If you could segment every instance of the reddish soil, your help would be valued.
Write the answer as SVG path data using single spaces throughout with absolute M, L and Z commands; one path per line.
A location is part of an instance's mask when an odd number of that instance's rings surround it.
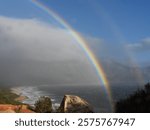
M 27 105 L 18 105 L 4 104 L 0 104 L 0 113 L 35 113 L 33 111 L 29 110 Z

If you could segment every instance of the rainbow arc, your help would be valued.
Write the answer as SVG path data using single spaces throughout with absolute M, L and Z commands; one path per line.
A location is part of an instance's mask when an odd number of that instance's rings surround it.
M 101 64 L 96 58 L 96 57 L 93 53 L 88 46 L 87 41 L 76 31 L 61 17 L 54 11 L 37 0 L 31 0 L 36 6 L 40 8 L 44 11 L 46 12 L 57 21 L 66 29 L 77 42 L 81 48 L 84 52 L 86 56 L 94 68 L 97 75 L 99 79 L 99 83 L 100 85 L 105 87 L 106 92 L 108 96 L 108 100 L 109 100 L 112 111 L 113 111 L 112 97 L 111 94 L 109 83 L 107 79 Z

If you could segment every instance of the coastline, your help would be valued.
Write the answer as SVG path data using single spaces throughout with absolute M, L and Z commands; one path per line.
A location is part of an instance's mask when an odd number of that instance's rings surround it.
M 20 102 L 21 103 L 23 103 L 24 100 L 28 99 L 28 97 L 21 94 L 23 93 L 19 92 L 19 90 L 12 88 L 11 89 L 11 93 L 18 95 L 18 97 L 13 100 Z
M 11 90 L 11 92 L 19 96 L 14 100 L 20 102 L 24 104 L 27 104 L 33 107 L 34 107 L 35 102 L 40 98 L 38 97 L 46 96 L 50 97 L 49 94 L 49 93 L 43 91 L 38 89 L 37 87 L 31 86 L 26 87 L 20 86 L 15 86 L 17 87 L 12 87 Z M 61 103 L 55 102 L 55 98 L 52 98 L 52 96 L 51 96 L 52 106 L 54 110 L 59 109 L 57 108 L 61 105 L 59 104 Z
M 4 89 L 0 89 L 0 113 L 34 113 L 34 111 L 30 109 L 28 104 L 23 103 L 23 101 L 27 99 L 28 98 L 15 91 L 10 90 L 12 89 L 6 88 Z
M 25 96 L 21 96 L 21 95 L 17 98 L 15 98 L 15 101 L 21 102 L 21 103 L 25 100 L 29 98 Z

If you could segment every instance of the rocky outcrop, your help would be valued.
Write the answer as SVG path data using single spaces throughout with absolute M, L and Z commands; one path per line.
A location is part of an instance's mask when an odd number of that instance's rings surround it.
M 58 107 L 58 112 L 65 113 L 93 113 L 93 109 L 89 103 L 83 99 L 77 96 L 71 95 L 65 95 L 63 99 L 59 108 Z
M 33 111 L 29 110 L 27 105 L 18 105 L 4 104 L 0 104 L 0 113 L 35 113 Z

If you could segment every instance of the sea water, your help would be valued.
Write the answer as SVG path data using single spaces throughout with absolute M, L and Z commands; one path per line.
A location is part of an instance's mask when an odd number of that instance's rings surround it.
M 95 112 L 112 112 L 111 108 L 110 107 L 110 103 L 108 99 L 108 96 L 105 90 L 97 86 L 82 86 L 78 87 L 72 86 L 73 87 L 67 86 L 69 87 L 63 86 L 56 86 L 45 85 L 41 85 L 37 86 L 24 86 L 14 87 L 11 89 L 19 95 L 29 97 L 22 101 L 22 102 L 33 106 L 38 99 L 42 96 L 47 96 L 51 98 L 52 102 L 53 108 L 56 109 L 59 107 L 64 96 L 65 95 L 75 95 L 79 96 L 84 99 L 88 102 L 93 106 Z M 119 99 L 122 99 L 131 94 L 138 89 L 135 87 L 112 87 L 112 100 L 114 105 Z

